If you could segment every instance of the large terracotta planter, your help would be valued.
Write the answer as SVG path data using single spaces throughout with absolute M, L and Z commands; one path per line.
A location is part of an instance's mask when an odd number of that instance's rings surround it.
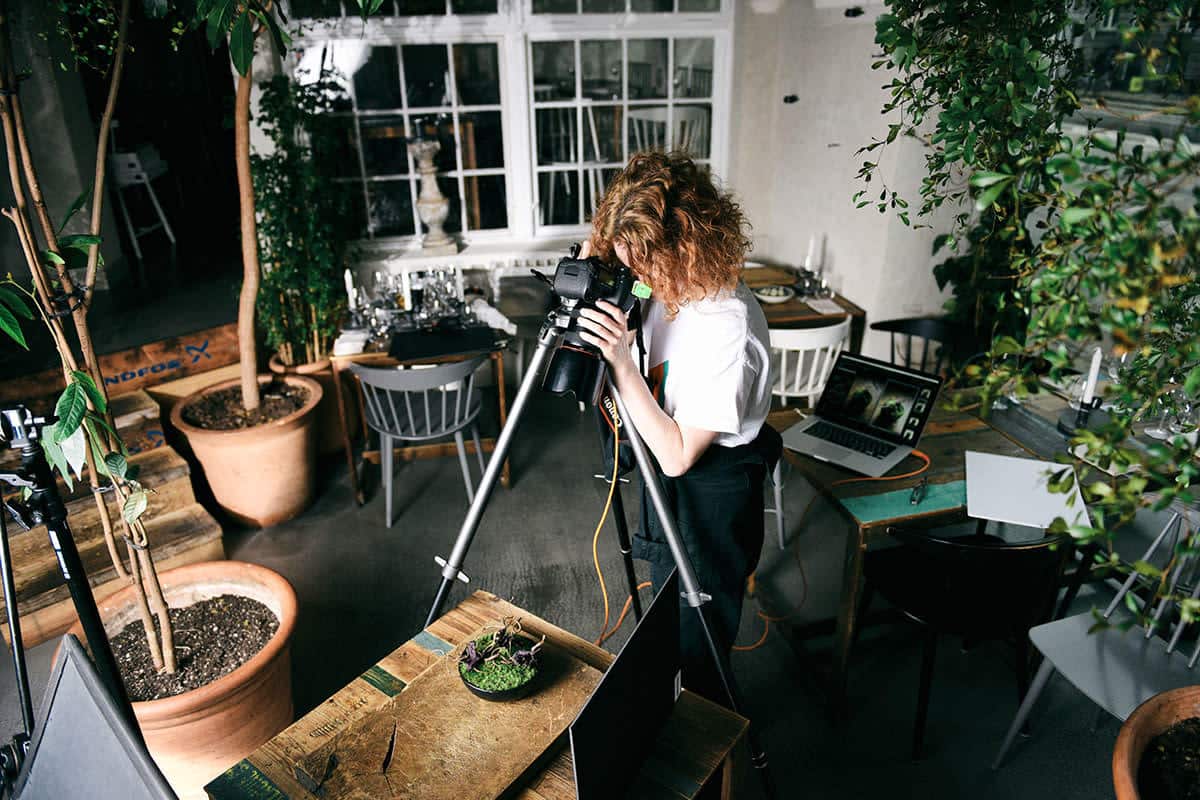
M 183 566 L 159 574 L 168 606 L 181 607 L 228 593 L 251 598 L 267 606 L 280 620 L 279 628 L 263 650 L 236 670 L 203 687 L 169 698 L 133 703 L 134 712 L 152 756 L 180 798 L 204 798 L 203 786 L 287 727 L 293 720 L 291 689 L 290 639 L 296 622 L 297 604 L 294 590 L 283 577 L 264 567 L 236 561 L 215 561 Z M 107 633 L 113 635 L 139 618 L 131 586 L 98 603 Z M 82 629 L 78 622 L 70 631 L 82 640 Z
M 312 498 L 315 480 L 316 408 L 323 394 L 321 386 L 315 379 L 297 375 L 282 377 L 289 385 L 303 386 L 310 394 L 304 406 L 289 416 L 251 428 L 221 431 L 198 428 L 183 420 L 183 411 L 200 397 L 239 384 L 236 379 L 207 387 L 177 403 L 171 411 L 171 422 L 186 438 L 219 505 L 240 522 L 256 526 L 268 526 L 293 518 L 307 507 Z M 259 376 L 259 384 L 268 384 L 273 376 Z
M 1139 765 L 1143 754 L 1152 739 L 1178 722 L 1189 718 L 1200 717 L 1200 686 L 1191 686 L 1160 693 L 1143 702 L 1124 723 L 1118 736 L 1114 749 L 1112 764 L 1114 787 L 1118 800 L 1136 800 L 1140 797 L 1137 786 Z
M 321 384 L 323 395 L 317 407 L 317 452 L 322 455 L 341 452 L 343 446 L 341 421 L 338 414 L 334 381 L 334 374 L 328 359 L 301 365 L 287 366 L 280 361 L 278 355 L 272 355 L 269 365 L 271 372 L 278 375 L 300 375 L 315 379 Z M 346 402 L 346 429 L 352 437 L 358 423 L 358 410 L 356 402 Z M 342 375 L 344 396 L 348 401 L 355 396 L 351 386 L 346 385 L 351 376 L 347 373 Z

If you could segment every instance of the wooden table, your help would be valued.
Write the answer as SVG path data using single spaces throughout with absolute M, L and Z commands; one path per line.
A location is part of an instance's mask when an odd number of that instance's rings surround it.
M 840 294 L 834 294 L 832 298 L 845 312 L 840 314 L 818 312 L 798 296 L 781 303 L 760 303 L 769 327 L 778 328 L 796 328 L 819 327 L 835 324 L 847 317 L 851 318 L 850 335 L 850 352 L 860 353 L 866 325 L 866 314 L 864 310 Z M 744 270 L 742 276 L 743 282 L 752 289 L 770 285 L 791 285 L 797 277 L 794 271 L 784 267 L 764 266 Z
M 491 358 L 497 390 L 499 424 L 502 429 L 507 419 L 507 405 L 504 377 L 503 352 L 507 347 L 507 339 L 498 339 L 491 350 L 455 354 L 441 357 L 409 360 L 398 360 L 389 356 L 386 351 L 372 350 L 355 354 L 331 356 L 335 393 L 344 451 L 349 469 L 351 484 L 357 503 L 361 506 L 365 501 L 365 493 L 354 458 L 352 441 L 347 420 L 347 400 L 344 395 L 342 373 L 352 363 L 378 367 L 391 367 L 456 362 L 486 354 Z M 440 457 L 457 453 L 454 443 L 436 443 L 394 448 L 404 460 Z M 361 389 L 356 394 L 364 441 L 364 449 L 361 455 L 361 462 L 380 463 L 380 452 L 370 448 L 369 437 Z M 507 489 L 510 485 L 510 466 L 506 458 L 501 471 L 501 484 Z M 494 451 L 496 438 L 486 437 L 480 441 L 484 453 Z M 473 453 L 475 449 L 474 441 L 466 441 L 466 451 Z
M 1017 457 L 1039 457 L 1036 453 L 976 416 L 939 407 L 934 410 L 917 448 L 931 458 L 931 467 L 919 476 L 895 480 L 874 481 L 854 480 L 863 477 L 846 469 L 785 449 L 785 456 L 798 472 L 841 513 L 848 527 L 842 582 L 833 643 L 830 694 L 836 708 L 844 694 L 847 663 L 856 625 L 864 558 L 868 544 L 884 534 L 887 527 L 915 523 L 934 525 L 949 524 L 966 519 L 965 451 L 970 450 Z M 773 412 L 768 422 L 779 430 L 786 430 L 802 418 L 793 410 Z M 910 455 L 887 474 L 901 475 L 918 469 L 923 462 Z M 916 506 L 909 502 L 911 491 L 924 478 L 929 478 L 925 498 Z
M 615 656 L 489 593 L 477 591 L 458 606 L 377 663 L 343 689 L 204 787 L 212 800 L 311 800 L 314 796 L 296 779 L 295 766 L 346 728 L 382 706 L 421 673 L 483 625 L 510 614 L 521 617 L 524 630 L 546 638 L 588 664 L 603 671 Z M 692 797 L 719 768 L 726 798 L 732 792 L 730 755 L 742 741 L 749 723 L 743 717 L 684 690 L 638 778 L 630 797 L 646 800 L 679 800 Z M 563 747 L 513 796 L 518 800 L 575 800 L 574 779 L 569 749 Z M 622 742 L 613 742 L 613 767 L 619 770 Z

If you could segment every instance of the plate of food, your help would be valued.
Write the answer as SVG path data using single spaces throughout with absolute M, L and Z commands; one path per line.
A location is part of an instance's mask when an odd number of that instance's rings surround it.
M 778 285 L 767 285 L 769 286 L 758 287 L 753 290 L 754 295 L 762 302 L 770 304 L 782 303 L 793 298 L 796 295 L 794 289 L 788 286 Z

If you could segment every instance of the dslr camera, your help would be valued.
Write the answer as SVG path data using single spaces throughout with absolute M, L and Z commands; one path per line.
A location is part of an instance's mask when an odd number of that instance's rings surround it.
M 598 301 L 603 300 L 615 305 L 627 314 L 634 308 L 637 298 L 634 293 L 635 278 L 631 270 L 621 263 L 609 264 L 596 257 L 578 258 L 579 248 L 577 244 L 572 246 L 570 255 L 558 263 L 551 285 L 558 299 L 558 306 L 549 314 L 545 326 L 557 326 L 565 331 L 545 371 L 542 382 L 542 389 L 557 395 L 574 394 L 578 400 L 597 404 L 606 379 L 606 364 L 599 350 L 581 339 L 578 322 L 580 311 L 586 308 L 595 308 Z M 635 320 L 629 326 L 636 327 Z

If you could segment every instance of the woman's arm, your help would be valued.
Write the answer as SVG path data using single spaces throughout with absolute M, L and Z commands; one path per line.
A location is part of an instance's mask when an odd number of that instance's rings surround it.
M 608 363 L 615 384 L 623 399 L 631 421 L 657 460 L 664 473 L 669 476 L 680 476 L 688 471 L 715 439 L 716 432 L 680 425 L 657 404 L 636 366 L 630 350 L 634 334 L 628 330 L 626 317 L 617 306 L 599 300 L 597 310 L 582 309 L 579 321 L 581 339 L 599 348 Z

